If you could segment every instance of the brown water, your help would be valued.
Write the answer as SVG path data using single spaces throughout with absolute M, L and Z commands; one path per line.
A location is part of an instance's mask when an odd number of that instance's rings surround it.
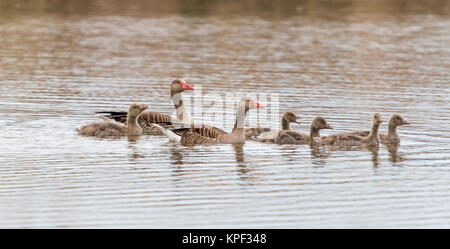
M 109 5 L 102 1 L 1 1 L 0 10 L 0 227 L 21 228 L 317 228 L 450 228 L 450 159 L 449 155 L 450 83 L 450 6 L 448 1 L 340 1 L 332 3 L 313 1 L 194 1 L 190 2 L 166 0 L 153 2 L 135 1 L 125 4 L 115 0 Z M 324 148 L 315 151 L 307 146 L 272 145 L 249 142 L 242 146 L 221 145 L 186 147 L 168 142 L 166 137 L 144 136 L 137 140 L 119 139 L 95 139 L 78 136 L 74 129 L 97 120 L 94 113 L 101 110 L 124 110 L 133 102 L 146 103 L 153 110 L 170 114 L 173 109 L 168 94 L 169 82 L 178 77 L 202 88 L 204 94 L 249 93 L 279 93 L 281 111 L 294 110 L 305 125 L 293 128 L 307 132 L 307 123 L 316 115 L 323 115 L 335 129 L 321 134 L 369 128 L 372 113 L 380 112 L 386 121 L 392 113 L 401 113 L 412 125 L 399 128 L 402 141 L 399 147 L 380 146 L 378 150 L 335 151 Z

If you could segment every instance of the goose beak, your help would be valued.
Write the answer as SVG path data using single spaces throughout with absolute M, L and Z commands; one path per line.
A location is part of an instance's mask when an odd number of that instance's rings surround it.
M 194 88 L 188 84 L 184 82 L 182 84 L 182 90 L 194 90 Z
M 404 120 L 402 121 L 402 125 L 409 125 L 410 123 Z
M 379 118 L 377 119 L 379 123 L 382 123 L 383 119 L 382 121 L 382 118 Z
M 146 105 L 140 105 L 140 110 L 144 111 L 145 110 L 149 107 Z
M 300 125 L 302 124 L 300 122 L 296 120 L 296 121 L 293 122 L 297 124 Z
M 334 129 L 328 124 L 326 124 L 325 127 L 325 129 Z
M 265 107 L 261 104 L 255 101 L 254 102 L 254 107 L 259 108 L 263 108 Z

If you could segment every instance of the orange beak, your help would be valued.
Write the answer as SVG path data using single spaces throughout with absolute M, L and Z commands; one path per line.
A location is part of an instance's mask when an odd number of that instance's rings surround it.
M 261 104 L 255 101 L 254 102 L 254 107 L 259 108 L 263 108 L 265 107 Z
M 194 88 L 188 84 L 184 82 L 182 84 L 182 90 L 194 90 Z

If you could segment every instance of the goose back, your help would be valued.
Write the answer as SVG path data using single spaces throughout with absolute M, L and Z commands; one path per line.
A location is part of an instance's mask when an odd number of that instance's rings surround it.
M 124 125 L 117 124 L 113 123 L 107 123 L 103 122 L 103 123 L 98 122 L 83 126 L 79 129 L 77 130 L 80 135 L 91 136 L 100 137 L 119 136 L 126 135 L 127 133 L 127 127 Z
M 180 136 L 182 136 L 189 131 L 193 131 L 193 132 L 202 136 L 211 138 L 215 138 L 222 135 L 229 134 L 229 133 L 219 128 L 215 127 L 208 126 L 206 125 L 202 125 L 202 127 L 188 128 L 182 128 L 172 129 L 173 132 Z
M 310 136 L 306 134 L 299 132 L 291 130 L 289 131 L 280 131 L 277 137 L 274 141 L 275 143 L 280 144 L 309 144 L 310 142 Z

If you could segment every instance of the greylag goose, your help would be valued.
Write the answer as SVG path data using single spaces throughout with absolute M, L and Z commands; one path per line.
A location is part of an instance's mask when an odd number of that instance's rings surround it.
M 372 119 L 372 126 L 371 130 L 367 136 L 362 136 L 355 132 L 335 134 L 327 137 L 322 138 L 320 142 L 321 145 L 342 146 L 359 146 L 364 145 L 371 146 L 375 146 L 379 145 L 380 140 L 379 139 L 379 133 L 378 135 L 379 128 L 382 122 L 381 114 L 375 113 Z
M 175 128 L 171 125 L 176 125 L 180 126 L 191 125 L 193 122 L 192 118 L 189 112 L 187 111 L 183 101 L 182 94 L 185 90 L 194 90 L 194 88 L 181 79 L 176 79 L 171 83 L 170 90 L 170 95 L 176 111 L 177 120 L 174 122 L 170 116 L 162 113 L 152 112 L 143 112 L 138 119 L 139 124 L 143 130 L 143 134 L 150 135 L 164 135 L 159 129 L 152 125 L 157 124 L 166 128 Z M 205 136 L 211 137 L 215 137 L 222 134 L 226 134 L 226 132 L 218 128 L 214 128 L 207 126 L 203 126 L 195 128 L 197 132 Z M 126 121 L 127 111 L 121 111 L 117 112 L 111 111 L 102 111 L 97 114 L 108 114 L 103 117 L 108 119 L 112 119 L 118 122 L 125 123 Z M 186 131 L 184 128 L 177 131 L 180 134 Z
M 244 123 L 247 112 L 251 109 L 264 107 L 259 103 L 252 99 L 246 97 L 241 100 L 238 105 L 237 110 L 236 117 L 236 121 L 233 129 L 231 133 L 224 134 L 214 137 L 210 137 L 203 135 L 198 132 L 193 128 L 182 128 L 183 132 L 182 131 L 181 135 L 176 131 L 180 129 L 167 129 L 157 124 L 155 126 L 159 128 L 164 134 L 168 136 L 171 141 L 177 141 L 184 145 L 209 144 L 245 144 Z
M 309 135 L 299 132 L 292 130 L 288 127 L 284 127 L 289 129 L 286 129 L 279 131 L 278 135 L 275 139 L 261 140 L 264 142 L 270 142 L 280 144 L 317 144 L 320 140 L 320 129 L 332 129 L 332 127 L 326 122 L 325 118 L 320 116 L 316 116 L 312 121 L 310 127 L 310 133 Z
M 248 140 L 254 140 L 269 139 L 274 138 L 278 135 L 279 131 L 280 130 L 276 130 L 268 128 L 247 128 L 244 130 L 247 141 Z M 293 112 L 289 111 L 287 111 L 283 113 L 281 120 L 281 126 L 284 131 L 291 130 L 290 126 L 290 122 L 300 124 L 298 120 L 297 121 L 297 117 Z
M 396 144 L 400 143 L 400 137 L 398 133 L 397 132 L 397 127 L 399 126 L 411 124 L 405 120 L 400 114 L 393 114 L 390 118 L 388 124 L 388 130 L 387 134 L 380 133 L 379 135 L 380 141 L 382 144 Z M 368 136 L 370 132 L 371 131 L 359 131 L 352 133 L 359 136 Z
M 179 122 L 191 122 L 191 116 L 186 110 L 185 106 L 182 99 L 182 93 L 186 90 L 194 90 L 194 88 L 182 80 L 180 79 L 176 79 L 171 83 L 170 90 L 170 94 L 171 98 L 176 110 L 177 120 Z M 162 135 L 159 130 L 152 126 L 153 123 L 160 123 L 165 126 L 170 125 L 172 121 L 171 116 L 162 113 L 154 112 L 144 112 L 138 117 L 138 122 L 142 129 L 144 134 L 153 135 Z M 104 114 L 106 118 L 112 119 L 118 122 L 122 123 L 126 123 L 127 117 L 127 111 L 102 111 L 96 113 L 100 114 Z
M 80 135 L 93 136 L 99 137 L 118 136 L 130 135 L 134 136 L 141 135 L 143 131 L 137 121 L 142 112 L 148 108 L 146 105 L 132 104 L 129 109 L 127 113 L 127 123 L 125 124 L 118 122 L 112 122 L 94 123 L 87 125 L 83 126 L 77 130 Z

